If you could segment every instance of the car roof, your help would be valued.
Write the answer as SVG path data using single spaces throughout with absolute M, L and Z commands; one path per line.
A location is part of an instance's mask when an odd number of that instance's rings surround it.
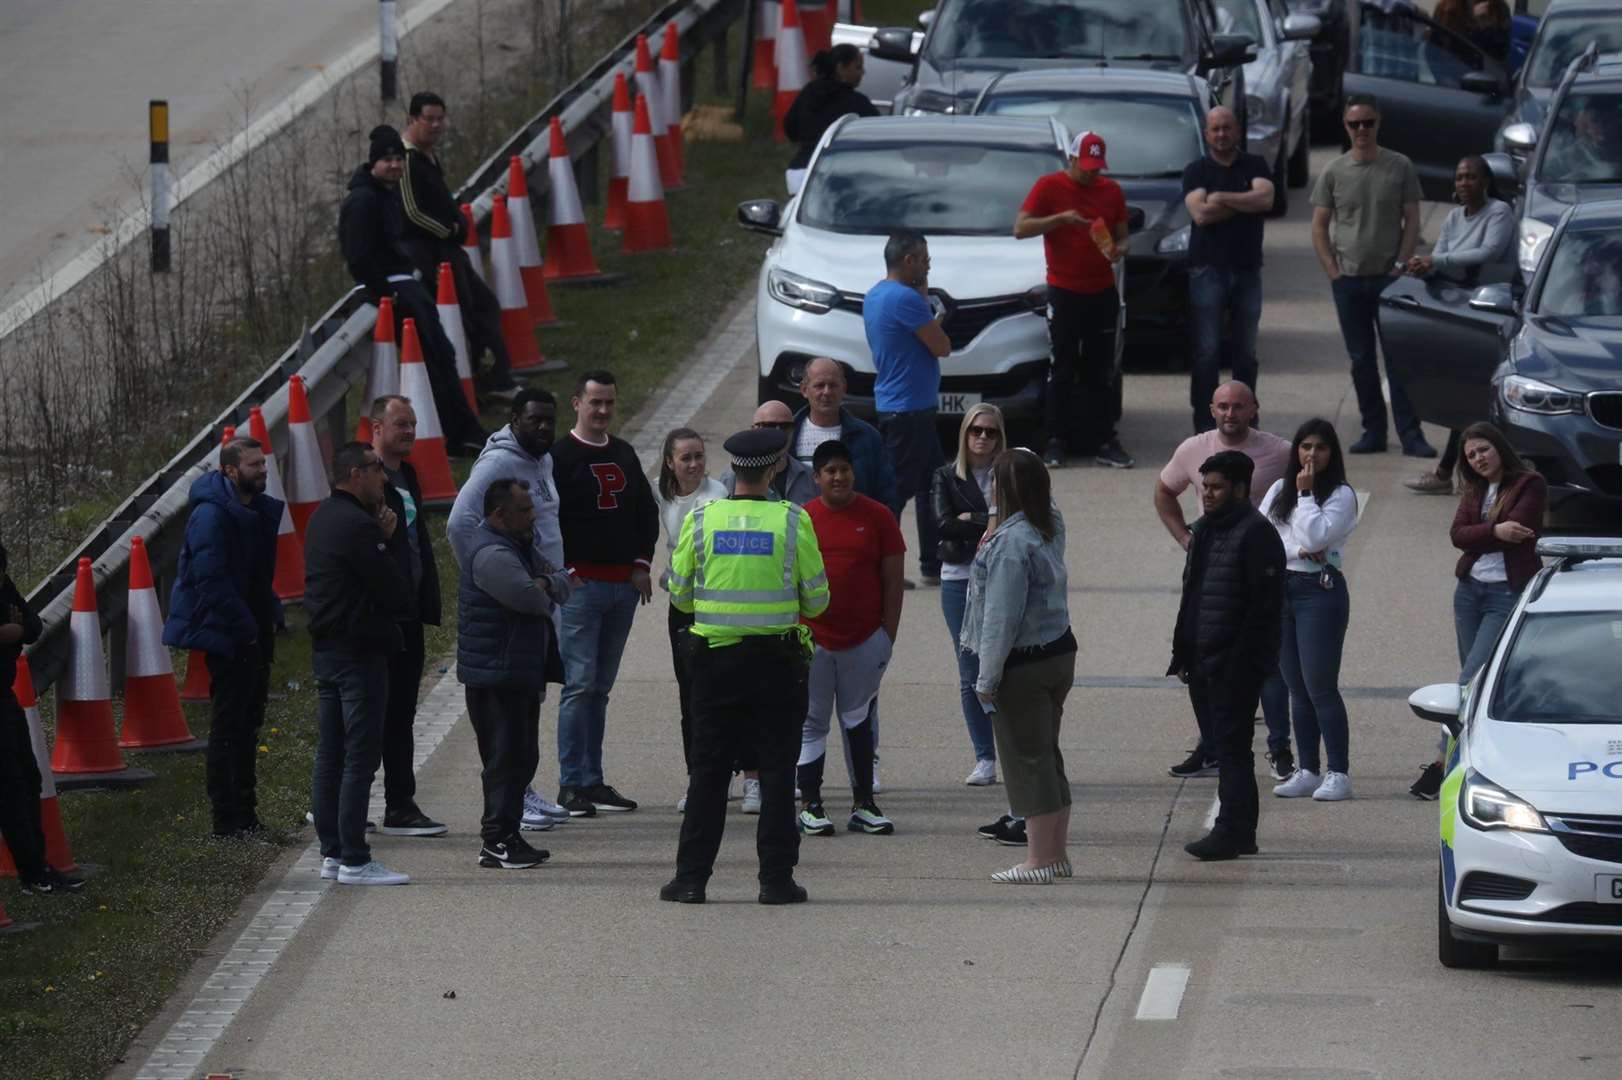
M 1551 572 L 1541 590 L 1527 605 L 1525 611 L 1530 614 L 1607 611 L 1622 613 L 1622 559 L 1607 558 L 1586 562 Z
M 927 116 L 881 116 L 855 118 L 840 127 L 830 142 L 842 145 L 869 143 L 888 145 L 902 140 L 911 143 L 1025 145 L 1035 148 L 1057 148 L 1053 127 L 1046 119 L 1030 119 L 989 116 L 950 116 L 938 118 Z
M 1622 199 L 1601 199 L 1577 204 L 1570 210 L 1567 226 L 1568 230 L 1614 227 L 1622 226 Z
M 1124 67 L 1083 67 L 1079 68 L 1049 68 L 1009 72 L 998 79 L 988 91 L 991 96 L 1009 92 L 1055 91 L 1085 92 L 1095 94 L 1155 94 L 1198 99 L 1200 95 L 1194 77 L 1184 72 Z

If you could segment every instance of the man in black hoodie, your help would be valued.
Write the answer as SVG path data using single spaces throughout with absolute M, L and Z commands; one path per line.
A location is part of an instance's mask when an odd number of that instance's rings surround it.
M 353 172 L 339 215 L 339 241 L 346 263 L 359 288 L 373 304 L 385 296 L 393 299 L 397 333 L 406 318 L 414 319 L 448 451 L 459 456 L 476 456 L 487 435 L 464 397 L 456 370 L 454 348 L 440 325 L 435 299 L 418 279 L 406 233 L 406 216 L 398 187 L 406 165 L 404 145 L 397 130 L 382 124 L 371 132 L 368 161 Z

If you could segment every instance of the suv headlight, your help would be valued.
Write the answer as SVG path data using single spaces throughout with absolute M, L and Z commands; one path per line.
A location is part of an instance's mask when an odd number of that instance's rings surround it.
M 1508 375 L 1502 381 L 1500 392 L 1505 404 L 1518 410 L 1545 415 L 1580 413 L 1584 411 L 1584 397 L 1582 393 L 1566 390 L 1542 381 L 1518 375 Z
M 904 109 L 904 115 L 955 114 L 958 110 L 957 100 L 952 96 L 944 92 L 932 90 L 919 90 L 912 94 Z
M 1470 826 L 1480 830 L 1507 829 L 1518 831 L 1545 833 L 1550 831 L 1541 814 L 1525 801 L 1496 785 L 1473 769 L 1466 772 L 1459 796 L 1460 817 Z
M 1246 98 L 1247 119 L 1252 126 L 1270 129 L 1272 127 L 1270 114 L 1269 103 L 1262 95 L 1254 93 L 1247 93 Z
M 1518 229 L 1517 238 L 1518 265 L 1521 272 L 1528 280 L 1535 273 L 1541 254 L 1553 232 L 1553 226 L 1542 222 L 1528 219 L 1521 222 Z
M 1158 254 L 1166 255 L 1173 254 L 1182 254 L 1188 252 L 1191 233 L 1191 225 L 1186 225 L 1165 235 L 1156 243 L 1155 249 Z
M 838 300 L 838 291 L 834 286 L 801 276 L 780 268 L 774 268 L 768 272 L 768 291 L 772 298 L 789 306 L 817 314 L 828 312 Z

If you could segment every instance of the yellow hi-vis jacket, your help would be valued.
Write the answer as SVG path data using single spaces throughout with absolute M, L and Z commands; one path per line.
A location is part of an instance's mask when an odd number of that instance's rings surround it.
M 730 498 L 712 502 L 693 510 L 685 520 L 669 567 L 668 584 L 671 601 L 679 610 L 695 614 L 692 632 L 707 639 L 712 647 L 734 643 L 746 636 L 781 634 L 799 627 L 801 616 L 814 617 L 825 610 L 829 602 L 828 584 L 811 516 L 791 502 L 762 499 Z

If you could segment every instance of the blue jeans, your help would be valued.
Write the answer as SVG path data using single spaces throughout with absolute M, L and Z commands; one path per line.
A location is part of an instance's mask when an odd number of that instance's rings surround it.
M 1506 582 L 1486 583 L 1467 576 L 1457 582 L 1454 597 L 1454 618 L 1461 669 L 1459 679 L 1461 685 L 1468 683 L 1485 663 L 1517 599 L 1517 592 Z
M 381 762 L 388 685 L 389 656 L 381 652 L 355 652 L 339 649 L 317 649 L 311 656 L 318 695 L 318 741 L 313 768 L 312 803 L 316 830 L 323 857 L 339 858 L 345 866 L 363 866 L 372 859 L 365 829 L 372 782 Z
M 1299 767 L 1313 773 L 1320 772 L 1319 742 L 1321 738 L 1329 771 L 1348 773 L 1348 715 L 1338 684 L 1344 640 L 1349 618 L 1349 593 L 1341 572 L 1332 568 L 1327 572 L 1335 588 L 1324 590 L 1318 574 L 1290 573 L 1286 575 L 1280 658 L 1280 670 L 1290 692 Z
M 1341 277 L 1332 282 L 1332 292 L 1340 327 L 1351 364 L 1351 374 L 1358 403 L 1364 433 L 1385 440 L 1388 430 L 1378 362 L 1378 311 L 1380 295 L 1395 280 L 1384 274 Z M 1399 436 L 1405 442 L 1421 435 L 1420 422 L 1403 389 L 1388 368 L 1386 380 L 1389 387 L 1392 418 Z
M 1267 746 L 1270 753 L 1289 750 L 1291 738 L 1289 704 L 1289 689 L 1280 671 L 1275 670 L 1260 687 L 1259 704 L 1267 731 Z
M 1190 395 L 1195 432 L 1204 432 L 1216 426 L 1209 407 L 1220 380 L 1221 350 L 1225 321 L 1231 330 L 1233 377 L 1255 390 L 1259 372 L 1256 350 L 1262 299 L 1260 268 L 1209 265 L 1190 268 L 1189 294 L 1193 339 Z
M 968 580 L 943 579 L 941 585 L 941 605 L 946 624 L 951 636 L 951 645 L 958 669 L 961 706 L 976 760 L 996 761 L 996 754 L 992 724 L 973 689 L 978 673 L 978 657 L 974 654 L 963 651 L 958 645 L 965 611 Z
M 566 679 L 560 700 L 557 738 L 561 786 L 578 788 L 604 784 L 602 756 L 609 693 L 615 681 L 639 599 L 637 589 L 629 583 L 586 580 L 560 609 L 559 646 Z

